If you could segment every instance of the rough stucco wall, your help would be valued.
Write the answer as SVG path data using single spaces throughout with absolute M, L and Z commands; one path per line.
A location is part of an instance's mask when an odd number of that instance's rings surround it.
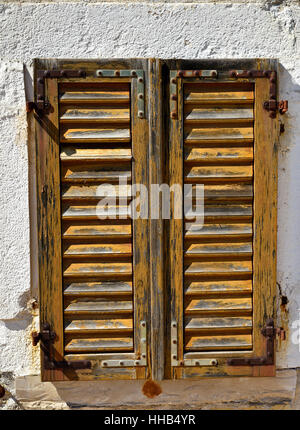
M 193 58 L 278 58 L 280 62 L 280 98 L 289 99 L 289 111 L 285 118 L 286 130 L 282 137 L 279 158 L 278 276 L 279 293 L 288 297 L 288 304 L 282 307 L 279 317 L 280 324 L 289 318 L 289 326 L 297 319 L 300 306 L 300 273 L 299 256 L 300 228 L 298 222 L 300 207 L 300 171 L 298 167 L 300 159 L 300 35 L 300 1 L 218 1 L 174 2 L 99 2 L 83 1 L 39 2 L 6 1 L 0 4 L 0 120 L 1 134 L 0 157 L 1 190 L 0 194 L 1 234 L 0 259 L 1 274 L 0 291 L 0 370 L 7 378 L 11 373 L 17 376 L 38 373 L 38 358 L 30 344 L 30 333 L 36 320 L 31 311 L 29 206 L 28 189 L 29 164 L 23 64 L 30 71 L 33 58 L 94 58 L 127 57 Z M 300 356 L 298 345 L 292 343 L 292 329 L 279 354 L 279 367 L 300 367 Z

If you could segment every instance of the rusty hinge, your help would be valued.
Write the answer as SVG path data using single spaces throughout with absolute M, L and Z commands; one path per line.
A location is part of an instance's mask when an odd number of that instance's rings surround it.
M 233 70 L 229 72 L 229 77 L 234 78 L 268 78 L 270 82 L 269 100 L 265 101 L 263 107 L 269 112 L 271 118 L 276 118 L 277 110 L 281 114 L 285 114 L 288 110 L 288 101 L 286 100 L 277 101 L 277 75 L 276 71 L 266 70 L 267 71 L 251 70 Z
M 44 369 L 64 369 L 68 368 L 77 369 L 86 369 L 91 368 L 91 362 L 88 360 L 68 361 L 64 360 L 60 361 L 53 360 L 51 357 L 51 345 L 54 341 L 56 337 L 55 332 L 51 330 L 49 323 L 43 323 L 41 332 L 32 332 L 32 343 L 34 347 L 40 342 L 42 350 L 44 354 L 44 364 L 43 362 Z
M 30 101 L 26 103 L 26 109 L 28 113 L 34 110 L 40 115 L 49 113 L 51 109 L 51 106 L 49 102 L 46 98 L 45 89 L 45 79 L 64 78 L 86 78 L 86 70 L 38 70 L 37 73 L 36 91 L 37 93 L 35 102 Z
M 279 111 L 279 113 L 283 115 L 284 114 L 288 111 L 288 101 L 286 100 L 282 100 L 278 102 L 276 100 L 272 100 L 270 99 L 269 101 L 265 101 L 264 104 L 264 109 L 272 113 L 276 116 L 276 112 Z
M 285 331 L 281 328 L 275 328 L 273 319 L 268 319 L 265 327 L 261 331 L 262 335 L 266 338 L 266 355 L 261 357 L 237 358 L 232 358 L 227 361 L 227 364 L 231 366 L 248 366 L 269 365 L 275 365 L 275 341 L 276 335 L 280 335 L 281 339 L 285 337 Z

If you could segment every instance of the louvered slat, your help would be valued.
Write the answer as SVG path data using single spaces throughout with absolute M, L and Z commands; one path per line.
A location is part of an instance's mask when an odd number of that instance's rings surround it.
M 133 337 L 132 246 L 132 229 L 129 217 L 129 207 L 126 201 L 131 195 L 132 160 L 130 114 L 130 83 L 99 83 L 69 82 L 60 84 L 60 115 L 62 227 L 63 248 L 65 353 L 79 353 L 77 354 L 127 352 L 133 351 Z M 111 204 L 99 209 L 98 203 L 104 197 L 108 197 Z M 118 183 L 120 178 L 126 179 L 128 184 L 120 187 Z M 100 219 L 101 213 L 112 217 Z M 116 188 L 112 191 L 108 184 L 115 184 Z M 118 197 L 125 197 L 125 202 L 119 202 Z M 119 214 L 123 215 L 123 221 L 117 218 Z
M 246 350 L 252 348 L 252 258 L 253 146 L 254 95 L 252 84 L 246 83 L 195 83 L 184 84 L 184 183 L 193 185 L 193 195 L 196 184 L 204 184 L 204 225 L 192 219 L 192 215 L 200 216 L 202 212 L 195 207 L 196 201 L 194 196 L 192 207 L 186 215 L 184 240 L 184 342 L 185 352 L 225 351 Z

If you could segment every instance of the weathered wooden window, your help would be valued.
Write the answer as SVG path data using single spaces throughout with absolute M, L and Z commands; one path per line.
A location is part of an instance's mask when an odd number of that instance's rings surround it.
M 268 101 L 276 99 L 276 63 L 269 61 L 168 61 L 162 60 L 36 61 L 35 88 L 40 305 L 41 320 L 42 380 L 85 379 L 133 379 L 194 378 L 211 375 L 274 375 L 274 330 L 271 319 L 275 318 L 276 252 L 276 205 L 278 116 Z M 174 217 L 176 203 L 171 206 L 171 219 L 164 219 L 160 208 L 158 219 L 151 219 L 151 202 L 150 184 L 162 184 L 204 186 L 204 218 L 188 219 L 183 203 L 181 217 Z M 132 184 L 143 184 L 148 190 L 149 217 L 131 218 Z M 101 211 L 112 211 L 118 209 L 116 218 L 100 219 Z M 99 200 L 106 197 L 106 208 L 99 208 Z M 108 184 L 116 185 L 116 196 Z

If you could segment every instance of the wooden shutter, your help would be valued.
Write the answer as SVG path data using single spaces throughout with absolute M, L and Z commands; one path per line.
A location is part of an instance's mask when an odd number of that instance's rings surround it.
M 275 370 L 274 358 L 276 278 L 276 211 L 278 116 L 272 109 L 276 104 L 276 63 L 271 61 L 180 61 L 151 59 L 147 60 L 82 61 L 36 60 L 35 93 L 38 239 L 41 332 L 33 341 L 41 340 L 42 380 L 138 379 L 189 378 L 232 375 L 273 375 Z M 130 219 L 129 205 L 132 198 L 130 184 L 144 184 L 150 192 L 149 183 L 204 185 L 204 226 L 183 218 L 177 219 L 171 203 L 171 220 L 163 220 L 161 208 L 157 219 Z M 97 188 L 105 183 L 116 185 L 118 196 L 124 195 L 124 186 L 118 187 L 119 177 L 127 179 L 129 187 L 127 199 L 115 202 L 123 218 L 100 220 L 96 208 L 103 191 Z
M 131 195 L 130 186 L 132 182 L 146 184 L 147 176 L 147 121 L 145 117 L 145 63 L 108 64 L 104 62 L 60 65 L 55 67 L 39 62 L 37 68 L 37 99 L 39 107 L 36 111 L 37 125 L 36 135 L 37 149 L 39 261 L 42 341 L 42 380 L 77 379 L 133 379 L 146 377 L 147 358 L 148 254 L 148 250 L 143 241 L 147 237 L 148 221 L 141 219 L 131 220 L 129 206 Z M 97 205 L 101 197 L 114 196 L 100 193 L 98 186 L 105 183 L 116 185 L 118 198 L 125 193 L 125 185 L 118 186 L 119 177 L 128 179 L 128 198 L 115 202 L 123 218 L 100 220 L 97 214 Z M 44 109 L 43 101 L 48 101 L 51 106 Z M 115 207 L 113 199 L 109 211 Z
M 184 61 L 181 70 L 176 69 L 170 70 L 170 184 L 204 184 L 204 226 L 188 220 L 170 219 L 170 284 L 172 300 L 171 309 L 170 345 L 171 363 L 174 378 L 189 378 L 214 375 L 274 375 L 274 364 L 268 354 L 273 347 L 272 341 L 261 332 L 275 315 L 276 275 L 276 204 L 278 119 L 264 108 L 264 103 L 274 96 L 276 73 L 257 71 L 233 71 L 221 69 L 201 70 L 193 64 L 190 70 L 184 70 Z

